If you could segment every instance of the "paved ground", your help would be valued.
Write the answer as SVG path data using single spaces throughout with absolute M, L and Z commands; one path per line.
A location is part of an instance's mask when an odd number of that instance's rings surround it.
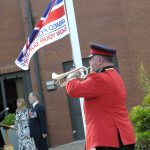
M 84 150 L 84 147 L 85 141 L 78 141 L 76 142 L 75 142 L 63 145 L 56 147 L 48 149 L 50 150 Z
M 67 144 L 56 147 L 51 148 L 48 150 L 84 150 L 84 146 L 85 142 L 84 140 L 80 141 L 79 141 Z M 3 150 L 3 148 L 0 148 L 0 150 Z

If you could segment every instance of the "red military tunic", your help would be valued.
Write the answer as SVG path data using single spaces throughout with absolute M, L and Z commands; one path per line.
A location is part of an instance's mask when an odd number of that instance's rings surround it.
M 100 146 L 113 147 L 119 147 L 118 136 L 118 131 L 119 131 L 121 139 L 124 145 L 133 144 L 135 143 L 135 139 L 134 132 L 132 125 L 128 117 L 128 114 L 126 106 L 126 92 L 124 83 L 122 79 L 115 69 L 110 69 L 112 70 L 107 70 L 104 72 L 97 73 L 93 72 L 89 74 L 86 80 L 80 81 L 77 79 L 73 79 L 67 82 L 66 88 L 67 92 L 71 97 L 75 98 L 84 97 L 84 107 L 86 126 L 86 150 L 90 150 L 91 148 Z

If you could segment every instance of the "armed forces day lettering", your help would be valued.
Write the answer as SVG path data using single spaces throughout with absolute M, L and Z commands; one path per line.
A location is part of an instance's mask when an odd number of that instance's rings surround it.
M 27 40 L 26 43 L 23 48 L 15 62 L 17 66 L 24 70 L 28 70 L 29 68 L 29 63 L 31 58 L 35 52 L 39 49 L 44 46 L 60 39 L 69 34 L 69 30 L 66 16 L 64 4 L 64 0 L 52 0 L 48 7 L 47 8 L 44 14 L 41 18 L 37 25 L 34 29 L 30 36 Z

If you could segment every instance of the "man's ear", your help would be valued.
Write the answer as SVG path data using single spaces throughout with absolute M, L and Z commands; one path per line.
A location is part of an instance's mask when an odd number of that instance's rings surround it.
M 102 64 L 104 60 L 103 61 L 103 57 L 99 56 L 98 60 L 99 58 L 98 63 L 101 65 Z

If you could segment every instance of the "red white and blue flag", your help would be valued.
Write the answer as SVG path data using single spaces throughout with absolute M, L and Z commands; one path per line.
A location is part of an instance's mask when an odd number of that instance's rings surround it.
M 24 70 L 28 70 L 29 68 L 29 63 L 31 58 L 35 52 L 39 49 L 44 46 L 60 39 L 69 34 L 69 30 L 67 20 L 64 2 L 64 0 L 51 0 L 51 1 L 40 20 L 39 21 L 29 37 L 26 42 L 23 48 L 15 62 L 17 66 Z

